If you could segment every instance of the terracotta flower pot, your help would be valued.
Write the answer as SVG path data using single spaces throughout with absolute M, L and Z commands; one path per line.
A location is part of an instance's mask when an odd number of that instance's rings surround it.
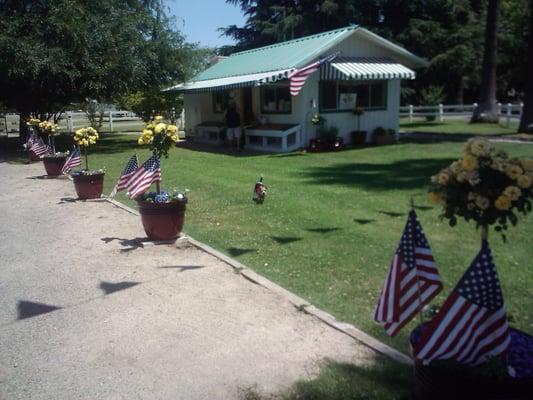
M 183 227 L 186 206 L 186 202 L 175 201 L 167 203 L 158 203 L 154 202 L 138 201 L 139 209 L 144 229 L 147 236 L 150 240 L 161 240 L 163 241 L 176 239 L 181 232 Z
M 98 174 L 86 175 L 73 175 L 73 180 L 76 191 L 79 199 L 91 199 L 100 198 L 103 191 L 104 173 L 96 173 Z
M 362 145 L 366 143 L 366 140 L 367 132 L 365 131 L 356 130 L 351 132 L 352 145 L 356 146 L 357 145 Z
M 41 161 L 40 155 L 39 157 L 33 150 L 28 150 L 28 158 L 30 162 L 36 162 Z
M 53 156 L 44 156 L 43 159 L 43 163 L 48 176 L 57 176 L 61 175 L 61 171 L 63 167 L 66 160 L 66 156 L 57 157 Z

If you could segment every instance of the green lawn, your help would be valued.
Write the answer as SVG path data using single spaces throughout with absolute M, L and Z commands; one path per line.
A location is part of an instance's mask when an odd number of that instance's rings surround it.
M 446 134 L 484 135 L 508 135 L 517 133 L 518 123 L 514 121 L 512 121 L 509 127 L 505 124 L 491 124 L 485 123 L 473 124 L 469 124 L 466 119 L 446 119 L 442 122 L 436 121 L 427 121 L 424 119 L 419 118 L 411 122 L 406 118 L 402 118 L 400 121 L 400 130 L 408 132 L 437 133 Z
M 430 176 L 461 154 L 463 144 L 452 142 L 435 143 L 408 143 L 390 146 L 361 148 L 334 153 L 293 153 L 277 155 L 231 155 L 182 149 L 174 149 L 169 159 L 163 160 L 163 187 L 189 189 L 190 200 L 186 218 L 187 233 L 237 259 L 260 273 L 322 308 L 402 350 L 406 350 L 408 327 L 394 340 L 388 339 L 381 327 L 372 322 L 372 312 L 404 225 L 410 197 L 414 196 L 419 217 L 428 237 L 445 284 L 444 294 L 436 300 L 441 302 L 474 257 L 479 247 L 479 234 L 472 225 L 461 222 L 453 229 L 439 219 L 440 209 L 429 205 L 426 194 Z M 533 251 L 528 239 L 533 236 L 530 216 L 509 232 L 507 245 L 493 232 L 491 242 L 500 273 L 508 309 L 518 327 L 533 334 L 533 295 L 531 262 Z M 118 174 L 134 150 L 138 151 L 142 163 L 149 153 L 134 146 L 135 137 L 105 137 L 94 150 L 101 153 L 90 158 L 93 166 L 105 166 L 107 170 L 106 190 L 110 191 Z M 263 173 L 269 195 L 262 206 L 251 202 L 253 184 Z M 497 145 L 515 155 L 533 155 L 533 145 L 505 144 Z M 118 195 L 119 200 L 132 204 L 122 193 Z
M 332 153 L 293 153 L 277 155 L 224 154 L 179 148 L 171 151 L 170 158 L 163 160 L 163 187 L 190 189 L 185 230 L 191 236 L 220 250 L 327 311 L 403 351 L 407 351 L 407 335 L 411 327 L 406 328 L 392 341 L 372 319 L 372 314 L 388 268 L 404 227 L 410 197 L 414 196 L 418 214 L 432 248 L 446 288 L 436 302 L 441 303 L 479 250 L 479 234 L 472 225 L 461 222 L 454 229 L 439 219 L 440 209 L 429 205 L 427 191 L 430 176 L 459 156 L 463 145 L 457 142 L 405 143 L 391 146 L 369 147 Z M 492 231 L 490 239 L 501 279 L 507 307 L 515 326 L 533 334 L 533 275 L 532 216 L 521 219 L 517 227 L 509 232 L 507 245 Z M 110 192 L 121 170 L 133 152 L 137 150 L 141 163 L 148 158 L 149 152 L 135 145 L 136 136 L 106 136 L 94 148 L 90 161 L 91 167 L 106 167 L 106 193 Z M 253 185 L 263 173 L 269 196 L 263 205 L 256 205 L 251 201 Z M 504 143 L 496 145 L 517 156 L 533 156 L 533 145 Z M 133 204 L 120 192 L 118 200 Z
M 244 400 L 328 400 L 405 400 L 414 398 L 414 385 L 412 368 L 389 361 L 385 361 L 369 367 L 359 367 L 352 364 L 326 363 L 318 377 L 308 381 L 300 381 L 284 392 L 268 396 L 263 395 L 254 388 L 248 388 L 242 396 Z

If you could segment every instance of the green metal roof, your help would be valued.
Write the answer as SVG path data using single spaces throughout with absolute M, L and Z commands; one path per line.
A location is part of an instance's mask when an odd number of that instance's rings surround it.
M 233 54 L 229 57 L 222 60 L 196 76 L 192 81 L 206 80 L 264 72 L 275 71 L 301 67 L 307 63 L 313 61 L 330 48 L 346 38 L 357 29 L 357 25 L 347 27 L 300 38 L 276 44 Z

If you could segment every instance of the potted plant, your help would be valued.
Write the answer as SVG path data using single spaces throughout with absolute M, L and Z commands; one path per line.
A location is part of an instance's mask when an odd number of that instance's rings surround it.
M 63 166 L 67 157 L 69 153 L 67 152 L 56 152 L 55 140 L 55 136 L 58 132 L 58 125 L 54 123 L 47 121 L 40 121 L 37 126 L 40 131 L 43 135 L 48 136 L 48 141 L 50 148 L 51 153 L 43 155 L 43 163 L 48 176 L 57 176 L 61 175 Z
M 41 121 L 39 119 L 31 118 L 26 122 L 29 132 L 26 142 L 23 146 L 27 151 L 29 162 L 41 161 L 41 155 L 46 153 L 47 149 L 38 133 L 38 126 Z
M 88 147 L 95 144 L 99 137 L 98 131 L 91 127 L 77 129 L 74 136 L 74 143 L 83 149 L 85 161 L 85 169 L 71 173 L 76 191 L 79 199 L 89 199 L 100 198 L 103 191 L 104 173 L 103 169 L 91 170 L 89 169 L 88 160 Z
M 334 127 L 328 127 L 326 123 L 326 119 L 319 115 L 315 114 L 311 121 L 317 127 L 316 131 L 319 138 L 311 139 L 310 144 L 310 151 L 317 151 L 338 150 L 342 148 L 343 142 L 343 138 L 338 136 L 338 128 Z
M 177 191 L 163 191 L 160 187 L 160 169 L 157 178 L 153 180 L 156 184 L 156 192 L 144 193 L 134 197 L 137 201 L 141 218 L 146 235 L 151 240 L 167 241 L 176 239 L 179 235 L 183 227 L 186 205 L 188 200 L 184 193 Z M 159 170 L 159 161 L 162 156 L 168 158 L 169 149 L 174 145 L 180 141 L 176 125 L 164 124 L 162 116 L 156 116 L 154 120 L 147 124 L 138 140 L 139 145 L 148 145 L 153 154 L 152 158 L 157 164 Z M 134 180 L 136 175 L 144 173 L 145 164 L 138 169 L 139 173 L 135 173 L 132 177 Z
M 351 132 L 352 145 L 358 145 L 363 144 L 366 142 L 366 138 L 367 132 L 365 131 L 361 131 L 360 127 L 361 117 L 364 113 L 364 109 L 361 107 L 356 107 L 353 111 L 352 113 L 357 117 L 357 130 Z
M 390 129 L 386 129 L 382 127 L 378 127 L 374 129 L 372 139 L 373 137 L 373 143 L 377 145 L 382 145 L 395 143 L 396 142 L 396 138 L 394 130 Z
M 476 288 L 474 304 L 492 304 L 484 311 L 490 319 L 491 306 L 503 310 L 503 300 L 499 287 L 491 284 L 497 277 L 488 246 L 488 234 L 490 225 L 505 238 L 504 231 L 518 223 L 518 214 L 526 215 L 532 210 L 533 190 L 533 159 L 510 158 L 505 152 L 495 150 L 489 141 L 482 139 L 472 139 L 466 143 L 463 157 L 455 161 L 431 178 L 430 200 L 435 204 L 443 203 L 442 217 L 448 219 L 451 227 L 455 226 L 459 217 L 474 222 L 481 232 L 483 254 L 471 265 L 480 266 L 476 275 L 472 270 L 459 281 L 461 291 L 470 278 L 477 279 L 481 289 Z M 417 385 L 423 398 L 442 399 L 447 398 L 524 399 L 530 398 L 533 387 L 533 336 L 509 327 L 509 340 L 501 343 L 501 351 L 479 365 L 473 366 L 453 360 L 440 360 L 437 356 L 428 364 L 415 360 L 415 376 Z M 415 351 L 425 332 L 434 332 L 442 327 L 437 316 L 432 322 L 420 326 L 411 334 L 410 342 Z M 502 305 L 494 306 L 492 294 L 480 296 L 478 290 L 497 293 Z M 445 353 L 442 358 L 454 358 L 452 353 L 449 357 L 443 349 L 438 355 Z M 449 310 L 448 299 L 443 308 Z M 502 319 L 507 322 L 504 312 Z M 486 269 L 481 268 L 482 263 Z

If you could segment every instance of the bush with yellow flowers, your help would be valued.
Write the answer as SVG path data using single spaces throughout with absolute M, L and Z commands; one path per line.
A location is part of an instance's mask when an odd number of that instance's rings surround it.
M 156 116 L 154 120 L 148 123 L 142 133 L 138 140 L 138 145 L 148 145 L 151 151 L 159 157 L 163 156 L 168 158 L 168 151 L 174 144 L 180 142 L 178 134 L 178 130 L 176 126 L 171 124 L 167 124 L 163 122 L 163 116 Z
M 94 145 L 99 138 L 97 130 L 92 127 L 84 127 L 76 130 L 74 136 L 74 143 L 79 146 L 84 148 L 85 162 L 85 167 L 84 174 L 97 173 L 101 173 L 103 170 L 89 171 L 88 164 L 88 156 L 87 149 L 90 145 Z
M 532 209 L 533 187 L 533 159 L 510 158 L 504 151 L 496 151 L 489 141 L 482 139 L 471 139 L 466 143 L 463 157 L 449 165 L 431 178 L 430 200 L 434 203 L 444 203 L 443 217 L 449 219 L 450 226 L 456 225 L 458 217 L 462 217 L 467 221 L 474 220 L 478 226 L 485 226 L 496 225 L 494 230 L 501 232 L 507 229 L 509 223 L 514 226 L 518 220 L 517 213 L 527 215 Z
M 27 125 L 43 135 L 48 136 L 52 149 L 52 154 L 45 157 L 63 157 L 69 153 L 56 152 L 54 137 L 59 133 L 59 126 L 56 124 L 43 119 L 43 121 L 34 118 L 30 118 L 26 123 Z

